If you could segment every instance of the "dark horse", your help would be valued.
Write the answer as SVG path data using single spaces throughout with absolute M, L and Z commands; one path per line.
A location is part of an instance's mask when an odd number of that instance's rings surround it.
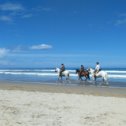
M 77 73 L 80 81 L 80 79 L 83 80 L 82 77 L 85 77 L 86 78 L 85 81 L 88 79 L 90 79 L 89 73 L 90 72 L 86 71 L 81 72 L 81 73 L 80 75 L 80 71 L 79 69 L 76 69 L 76 73 Z

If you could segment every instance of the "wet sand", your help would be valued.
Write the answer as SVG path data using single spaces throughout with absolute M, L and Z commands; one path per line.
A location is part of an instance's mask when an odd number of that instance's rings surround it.
M 26 83 L 16 82 L 0 82 L 0 89 L 9 90 L 15 90 L 32 91 L 48 92 L 53 93 L 61 93 L 76 94 L 91 95 L 100 96 L 104 96 L 121 97 L 126 97 L 126 88 L 118 88 L 107 86 L 101 86 L 89 85 L 85 83 L 77 86 L 78 85 L 73 85 L 57 83 L 58 84 L 54 83 L 28 83 L 24 82 Z

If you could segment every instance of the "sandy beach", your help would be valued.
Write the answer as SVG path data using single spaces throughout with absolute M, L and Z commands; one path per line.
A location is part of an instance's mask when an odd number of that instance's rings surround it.
M 126 103 L 126 88 L 115 88 L 105 87 L 85 86 L 71 86 L 61 85 L 31 84 L 23 83 L 21 84 L 9 82 L 7 83 L 0 82 L 0 126 L 125 126 L 126 124 L 126 107 L 125 109 Z

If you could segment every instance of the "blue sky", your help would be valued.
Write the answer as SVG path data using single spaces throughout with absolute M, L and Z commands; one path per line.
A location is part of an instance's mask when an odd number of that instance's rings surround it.
M 103 67 L 109 67 L 113 66 L 120 67 L 126 67 L 126 56 L 125 58 L 126 50 L 126 6 L 125 8 L 126 2 L 125 0 L 34 0 L 0 0 L 0 67 L 12 67 L 51 67 L 60 66 L 61 63 L 63 63 L 67 66 L 78 66 L 78 67 L 82 64 L 87 67 L 91 66 L 95 66 L 96 61 L 99 61 Z

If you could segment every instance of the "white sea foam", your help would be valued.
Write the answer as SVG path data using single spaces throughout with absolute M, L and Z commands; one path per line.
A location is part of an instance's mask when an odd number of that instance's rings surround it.
M 126 78 L 126 75 L 109 75 L 109 78 Z
M 39 76 L 57 76 L 57 72 L 56 74 L 54 69 L 11 69 L 13 70 L 9 69 L 4 69 L 2 70 L 1 68 L 0 73 L 0 74 L 9 75 L 9 74 L 12 75 L 24 75 Z M 107 74 L 108 72 L 108 77 L 111 78 L 120 78 L 125 79 L 126 77 L 126 71 L 109 70 L 106 70 Z M 75 73 L 75 70 L 67 70 L 70 72 L 70 75 L 71 77 L 75 77 L 79 76 Z
M 107 73 L 122 73 L 126 74 L 126 71 L 122 71 L 112 70 L 106 70 Z
M 7 69 L 5 70 L 0 70 L 0 72 L 32 72 L 30 71 L 35 72 L 39 72 L 37 71 L 42 72 L 54 72 L 56 70 L 52 69 L 53 70 L 49 69 L 50 70 L 45 69 L 41 70 L 42 69 L 35 69 L 29 70 L 31 69 L 22 70 L 15 69 L 17 70 L 15 70 L 11 69 L 13 70 Z
M 18 75 L 33 75 L 46 76 L 56 76 L 58 74 L 54 73 L 46 73 L 32 72 L 0 72 L 0 74 L 5 74 Z

